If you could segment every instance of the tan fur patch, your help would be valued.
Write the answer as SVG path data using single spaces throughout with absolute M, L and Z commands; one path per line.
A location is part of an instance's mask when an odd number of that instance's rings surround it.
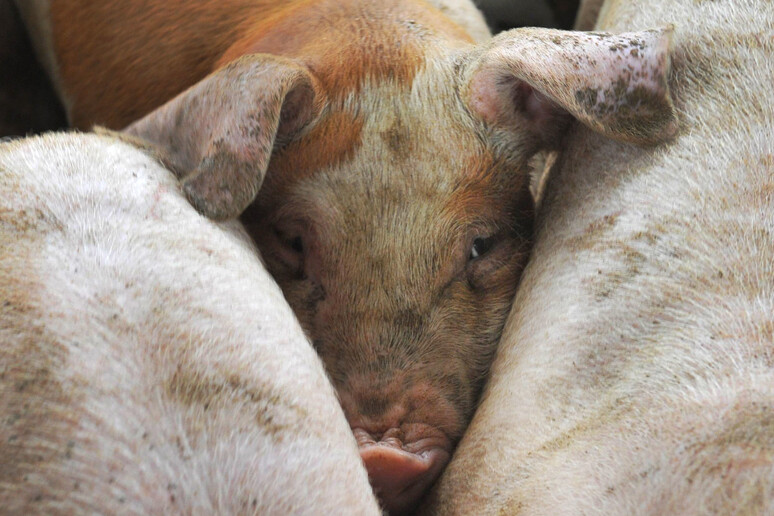
M 334 167 L 351 159 L 361 144 L 360 138 L 364 123 L 362 119 L 342 111 L 337 111 L 329 114 L 306 135 L 274 153 L 270 161 L 266 177 L 259 196 L 271 199 L 283 199 L 287 194 L 288 188 L 299 181 L 329 167 Z M 247 219 L 251 217 L 248 212 Z
M 114 3 L 75 0 L 66 2 L 52 2 L 51 11 L 55 47 L 59 62 L 62 87 L 72 101 L 71 123 L 78 128 L 87 129 L 95 123 L 118 129 L 139 118 L 208 74 L 217 59 L 234 39 L 235 20 L 252 8 L 249 0 L 187 2 L 183 9 L 180 4 L 147 0 Z
M 402 0 L 371 1 L 335 0 L 322 0 L 315 2 L 296 2 L 267 19 L 262 16 L 258 22 L 246 28 L 239 39 L 217 62 L 221 65 L 241 55 L 252 53 L 268 53 L 297 58 L 306 64 L 319 79 L 330 96 L 341 98 L 351 92 L 359 92 L 366 80 L 393 81 L 408 88 L 424 62 L 424 39 L 443 37 L 470 41 L 469 36 L 460 28 L 421 3 Z

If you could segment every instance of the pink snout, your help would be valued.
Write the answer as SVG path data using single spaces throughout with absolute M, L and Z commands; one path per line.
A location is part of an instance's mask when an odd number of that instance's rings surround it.
M 460 411 L 450 400 L 448 394 L 424 379 L 409 381 L 403 375 L 395 375 L 387 382 L 380 381 L 379 375 L 369 374 L 356 375 L 351 374 L 347 383 L 337 388 L 341 403 L 355 437 L 373 489 L 385 509 L 393 516 L 407 513 L 416 507 L 449 462 L 455 443 L 463 428 Z
M 372 487 L 386 510 L 392 515 L 404 514 L 414 508 L 443 470 L 450 458 L 450 441 L 437 432 L 411 432 L 412 440 L 404 443 L 402 439 L 403 432 L 396 428 L 385 432 L 378 441 L 369 433 L 362 429 L 353 430 L 359 446 L 361 457 L 366 467 Z

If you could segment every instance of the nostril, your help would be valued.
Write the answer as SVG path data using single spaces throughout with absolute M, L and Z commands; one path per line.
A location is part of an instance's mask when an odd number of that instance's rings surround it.
M 362 428 L 353 428 L 352 430 L 357 442 L 358 447 L 361 448 L 377 444 L 378 438 L 369 432 Z
M 380 444 L 386 444 L 400 448 L 402 447 L 405 439 L 403 430 L 400 428 L 390 428 L 386 431 L 382 430 L 370 431 L 364 428 L 360 427 L 352 429 L 359 447 Z

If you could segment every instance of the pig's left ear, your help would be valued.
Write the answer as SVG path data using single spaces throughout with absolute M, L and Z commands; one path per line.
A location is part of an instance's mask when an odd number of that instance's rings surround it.
M 568 113 L 587 126 L 613 139 L 638 144 L 652 144 L 672 138 L 677 130 L 677 118 L 667 85 L 671 28 L 620 34 L 589 33 L 530 28 L 507 31 L 493 38 L 471 69 L 468 85 L 467 100 L 471 110 L 489 124 L 497 126 L 512 126 L 526 121 L 531 132 L 537 136 L 543 146 L 556 146 L 560 125 L 557 120 Z

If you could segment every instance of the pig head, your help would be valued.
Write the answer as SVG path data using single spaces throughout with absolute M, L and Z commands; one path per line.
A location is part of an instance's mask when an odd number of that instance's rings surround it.
M 220 219 L 242 214 L 267 263 L 322 359 L 358 441 L 374 487 L 388 509 L 397 513 L 411 507 L 445 466 L 473 411 L 530 247 L 533 203 L 528 188 L 528 159 L 539 149 L 553 147 L 570 115 L 599 132 L 624 141 L 647 143 L 670 137 L 676 127 L 664 79 L 668 32 L 654 31 L 616 36 L 531 29 L 509 32 L 484 45 L 434 50 L 410 70 L 410 79 L 401 83 L 367 80 L 344 95 L 297 61 L 265 55 L 248 55 L 235 60 L 126 130 L 166 148 L 167 163 L 178 171 L 191 202 L 205 214 Z

